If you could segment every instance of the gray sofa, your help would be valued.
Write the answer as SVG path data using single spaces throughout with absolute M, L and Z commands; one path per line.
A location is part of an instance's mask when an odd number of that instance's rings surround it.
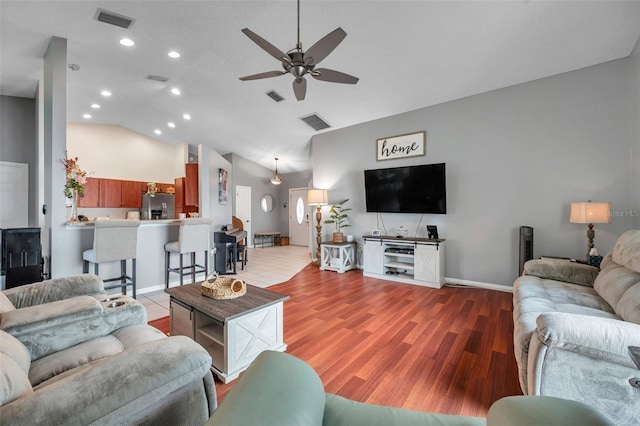
M 640 230 L 630 230 L 621 235 L 611 252 L 604 257 L 600 269 L 563 260 L 538 259 L 526 262 L 523 276 L 517 279 L 514 285 L 514 346 L 521 387 L 524 395 L 548 395 L 584 402 L 597 408 L 619 425 L 636 425 L 640 423 L 640 389 L 631 385 L 640 375 L 629 354 L 628 346 L 640 346 Z
M 211 358 L 203 348 L 192 340 L 182 336 L 168 337 L 146 323 L 146 310 L 138 301 L 126 296 L 106 296 L 101 278 L 93 275 L 82 275 L 23 286 L 0 292 L 0 421 L 4 425 L 65 424 L 77 425 L 96 424 L 204 424 L 216 407 L 215 388 L 210 370 Z
M 517 396 L 504 398 L 494 403 L 489 410 L 487 419 L 415 411 L 363 403 L 326 393 L 320 378 L 311 367 L 303 361 L 286 353 L 267 351 L 260 354 L 227 395 L 206 425 L 247 426 L 251 425 L 270 426 L 302 426 L 307 425 L 340 426 L 383 426 L 406 425 L 469 426 L 522 426 L 613 425 L 608 419 L 596 410 L 584 404 L 551 397 L 539 397 Z

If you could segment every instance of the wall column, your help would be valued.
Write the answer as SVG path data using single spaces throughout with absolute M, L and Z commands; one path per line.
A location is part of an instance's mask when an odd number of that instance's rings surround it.
M 49 251 L 45 255 L 49 258 L 50 274 L 51 278 L 60 276 L 62 272 L 58 273 L 56 266 L 59 257 L 65 256 L 65 232 L 64 223 L 66 219 L 66 207 L 63 192 L 65 181 L 65 169 L 59 161 L 66 156 L 66 100 L 67 84 L 66 80 L 67 60 L 67 40 L 59 37 L 52 37 L 44 57 L 44 155 L 44 197 L 46 209 L 43 237 L 49 241 Z

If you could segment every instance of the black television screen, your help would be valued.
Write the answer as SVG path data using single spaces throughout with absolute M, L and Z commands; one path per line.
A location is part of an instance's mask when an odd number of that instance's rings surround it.
M 365 170 L 366 212 L 403 213 L 421 213 L 446 214 L 446 182 L 445 163 L 372 170 Z

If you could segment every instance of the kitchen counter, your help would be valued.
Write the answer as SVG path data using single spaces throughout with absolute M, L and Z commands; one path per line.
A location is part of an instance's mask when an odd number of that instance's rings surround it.
M 163 220 L 142 220 L 138 233 L 136 261 L 137 292 L 141 294 L 153 291 L 164 290 L 165 256 L 164 245 L 169 242 L 178 240 L 180 223 L 183 219 L 167 219 Z M 83 251 L 91 249 L 93 245 L 95 220 L 84 222 L 66 222 L 61 226 L 64 228 L 65 252 L 58 255 L 56 260 L 59 271 L 56 276 L 66 276 L 82 273 L 82 257 Z M 100 264 L 100 275 L 104 279 L 119 276 L 119 261 L 110 263 Z M 196 254 L 197 264 L 204 265 L 204 253 L 200 252 Z M 178 254 L 172 254 L 171 265 L 176 267 L 179 263 Z M 170 274 L 170 284 L 175 285 L 178 281 L 178 274 Z M 199 273 L 196 278 L 199 282 L 204 279 L 204 273 Z M 212 270 L 214 264 L 210 258 L 209 264 Z M 213 227 L 211 233 L 211 241 L 213 241 Z M 93 264 L 90 268 L 90 272 L 93 273 Z M 190 262 L 187 256 L 184 262 Z
M 140 226 L 147 226 L 170 225 L 179 225 L 182 219 L 159 219 L 157 220 L 140 220 L 141 223 Z M 65 226 L 68 228 L 93 228 L 96 221 L 83 221 L 81 222 L 65 222 Z

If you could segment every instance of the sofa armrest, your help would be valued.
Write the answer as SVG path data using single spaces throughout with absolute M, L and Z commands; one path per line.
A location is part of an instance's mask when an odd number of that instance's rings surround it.
M 628 367 L 635 368 L 628 352 L 628 347 L 634 345 L 640 345 L 640 325 L 616 319 L 557 312 L 541 314 L 536 320 L 537 326 L 536 333 L 541 342 L 548 347 L 557 348 Z
M 208 422 L 206 426 L 223 425 L 227 426 L 264 425 L 292 426 L 303 425 L 322 425 L 325 402 L 325 393 L 321 380 L 312 368 L 303 361 L 285 353 L 265 351 L 258 356 L 227 395 Z
M 568 260 L 556 259 L 535 259 L 525 262 L 523 275 L 527 275 L 536 276 L 540 278 L 566 282 L 585 286 L 592 287 L 595 280 L 599 272 L 598 268 L 588 265 L 572 262 Z
M 117 296 L 117 302 L 123 302 L 113 307 L 104 295 L 99 300 L 91 296 L 82 296 L 24 308 L 6 312 L 0 316 L 0 329 L 16 337 L 29 351 L 32 361 L 47 355 L 89 340 L 109 334 L 116 330 L 126 326 L 147 323 L 147 315 L 145 307 L 133 298 L 124 296 Z
M 183 387 L 195 381 L 212 384 L 212 381 L 202 380 L 210 374 L 211 357 L 200 345 L 185 336 L 175 336 L 143 344 L 97 362 L 91 366 L 47 385 L 36 389 L 33 393 L 2 406 L 2 418 L 7 424 L 22 425 L 45 424 L 122 424 L 132 423 L 137 414 L 158 401 L 167 398 Z
M 72 321 L 80 321 L 94 316 L 99 315 L 103 312 L 103 308 L 96 298 L 88 296 L 81 296 L 39 305 L 31 306 L 7 312 L 0 317 L 0 329 L 1 329 L 15 336 L 38 331 L 42 329 L 60 325 Z
M 95 275 L 88 274 L 73 276 L 43 281 L 44 282 L 30 284 L 9 289 L 3 291 L 16 309 L 28 307 L 79 296 L 105 294 L 104 284 L 101 278 Z

